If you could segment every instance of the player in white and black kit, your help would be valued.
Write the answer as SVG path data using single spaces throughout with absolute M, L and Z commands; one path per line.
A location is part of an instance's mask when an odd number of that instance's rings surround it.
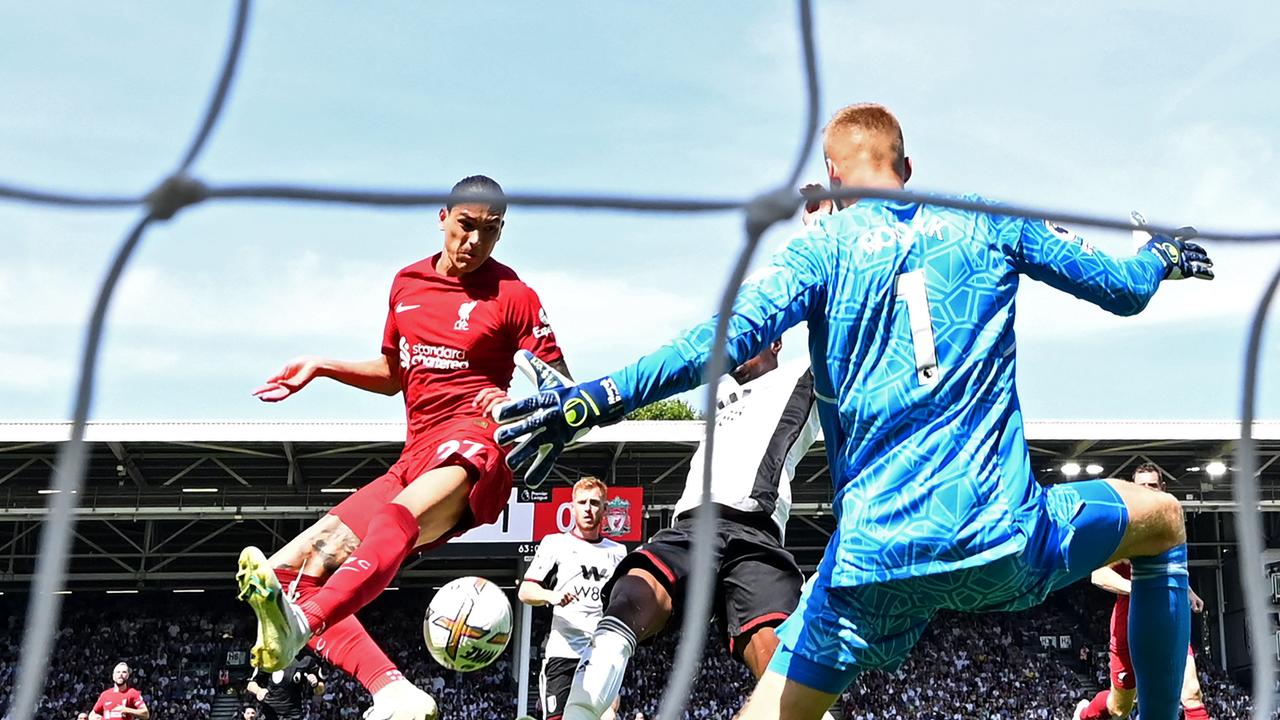
M 543 720 L 557 720 L 562 715 L 575 670 L 583 653 L 589 646 L 603 611 L 603 588 L 626 553 L 626 547 L 601 535 L 607 496 L 607 487 L 596 477 L 584 477 L 574 485 L 572 496 L 574 528 L 569 532 L 546 536 L 539 544 L 532 562 L 526 571 L 518 593 L 519 599 L 528 605 L 554 605 L 551 629 L 546 640 L 540 683 Z M 608 720 L 613 717 L 612 705 L 601 716 Z
M 715 615 L 732 654 L 746 664 L 757 679 L 763 674 L 778 643 L 774 630 L 797 606 L 804 578 L 792 555 L 781 546 L 791 506 L 791 483 L 795 468 L 819 434 L 813 380 L 807 358 L 780 366 L 777 357 L 782 345 L 780 340 L 721 379 L 717 392 L 716 442 L 721 451 L 714 455 L 710 501 L 717 505 Z M 608 606 L 593 636 L 591 651 L 576 670 L 562 720 L 597 720 L 616 702 L 625 670 L 637 643 L 660 633 L 674 616 L 679 621 L 691 563 L 694 526 L 700 507 L 704 445 L 694 455 L 683 495 L 676 506 L 675 522 L 625 558 L 606 587 Z

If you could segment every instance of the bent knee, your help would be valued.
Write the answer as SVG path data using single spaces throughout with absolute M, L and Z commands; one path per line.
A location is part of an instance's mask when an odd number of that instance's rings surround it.
M 652 574 L 641 568 L 632 568 L 628 573 L 616 580 L 609 597 L 605 614 L 618 618 L 632 629 L 640 641 L 662 630 L 673 611 L 672 599 L 666 588 Z
M 757 680 L 763 675 L 774 655 L 779 644 L 779 640 L 774 626 L 765 625 L 751 631 L 744 644 L 741 637 L 736 640 L 735 649 L 752 674 Z
M 1181 505 L 1173 495 L 1166 493 L 1161 493 L 1159 510 L 1160 528 L 1156 536 L 1164 546 L 1161 551 L 1186 543 L 1185 518 Z
M 1181 506 L 1174 495 L 1137 486 L 1127 482 L 1112 480 L 1112 484 L 1125 503 L 1129 516 L 1129 523 L 1123 540 L 1112 560 L 1157 555 L 1186 542 L 1185 520 Z
M 1197 707 L 1204 704 L 1198 680 L 1190 682 L 1184 682 L 1181 694 L 1181 701 L 1184 706 Z

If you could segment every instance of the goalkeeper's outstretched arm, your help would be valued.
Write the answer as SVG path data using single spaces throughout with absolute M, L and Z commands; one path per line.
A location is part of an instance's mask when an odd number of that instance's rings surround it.
M 1154 236 L 1133 256 L 1116 258 L 1096 249 L 1070 231 L 1053 222 L 993 215 L 990 220 L 996 227 L 1003 251 L 1018 271 L 1118 315 L 1134 315 L 1143 310 L 1163 280 L 1190 277 L 1213 279 L 1212 262 L 1200 246 L 1176 237 Z
M 730 369 L 758 354 L 786 331 L 820 311 L 831 263 L 826 244 L 832 242 L 820 229 L 797 237 L 775 254 L 770 263 L 747 280 L 741 287 L 728 322 L 726 368 Z M 617 384 L 626 413 L 701 385 L 711 353 L 717 317 L 713 317 L 682 334 L 665 346 L 611 375 Z
M 501 425 L 494 437 L 502 444 L 522 440 L 508 455 L 507 464 L 515 469 L 532 460 L 525 474 L 526 485 L 539 485 L 564 447 L 594 427 L 620 421 L 628 412 L 700 385 L 714 343 L 715 317 L 686 332 L 667 345 L 619 371 L 593 381 L 576 384 L 554 368 L 524 350 L 517 354 L 516 364 L 540 389 L 536 395 L 497 406 L 492 414 Z M 752 357 L 794 325 L 823 311 L 826 286 L 834 265 L 834 242 L 821 228 L 795 238 L 773 257 L 772 262 L 742 284 L 728 323 L 726 367 L 731 368 Z

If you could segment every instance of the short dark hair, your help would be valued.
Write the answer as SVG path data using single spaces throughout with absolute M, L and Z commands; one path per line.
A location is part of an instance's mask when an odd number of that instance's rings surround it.
M 456 183 L 451 190 L 446 209 L 451 211 L 456 204 L 471 203 L 484 204 L 488 206 L 499 214 L 505 214 L 507 206 L 503 189 L 496 181 L 486 175 L 472 175 L 464 178 Z
M 1163 486 L 1163 474 L 1159 467 L 1153 463 L 1148 462 L 1140 464 L 1131 475 L 1131 480 L 1136 481 L 1137 475 L 1144 473 L 1155 473 L 1159 478 L 1158 482 Z

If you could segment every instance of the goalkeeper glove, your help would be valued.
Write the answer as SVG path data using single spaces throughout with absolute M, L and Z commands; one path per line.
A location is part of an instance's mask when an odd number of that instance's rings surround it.
M 526 398 L 501 404 L 493 409 L 493 417 L 501 425 L 495 433 L 496 442 L 504 445 L 514 442 L 526 435 L 507 456 L 507 464 L 513 471 L 532 458 L 524 476 L 526 486 L 536 488 L 545 480 L 561 452 L 593 427 L 609 424 L 621 420 L 625 414 L 621 395 L 614 380 L 608 377 L 593 381 L 576 384 L 528 351 L 522 350 L 515 355 L 515 365 L 538 387 L 539 393 Z
M 1181 238 L 1182 233 L 1190 234 L 1194 232 L 1194 228 L 1183 228 L 1172 236 L 1162 235 L 1155 235 L 1143 246 L 1143 250 L 1152 252 L 1159 258 L 1166 268 L 1165 279 L 1177 280 L 1191 277 L 1209 280 L 1214 279 L 1213 264 L 1204 248 L 1197 244 Z

